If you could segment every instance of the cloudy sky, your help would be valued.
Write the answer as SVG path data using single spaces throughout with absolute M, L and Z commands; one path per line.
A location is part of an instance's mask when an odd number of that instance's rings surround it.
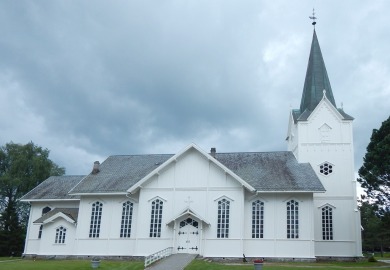
M 50 150 L 52 161 L 66 168 L 67 174 L 88 174 L 95 160 L 103 161 L 107 156 L 117 154 L 176 153 L 193 141 L 206 151 L 215 146 L 219 152 L 243 151 L 278 151 L 287 149 L 285 141 L 290 108 L 299 108 L 313 30 L 309 17 L 315 5 L 318 21 L 316 30 L 338 107 L 343 103 L 344 110 L 354 117 L 355 160 L 356 170 L 360 167 L 373 128 L 378 128 L 390 113 L 390 1 L 338 0 L 272 0 L 235 1 L 223 0 L 87 1 L 0 1 L 0 145 L 10 142 L 25 143 L 31 141 Z

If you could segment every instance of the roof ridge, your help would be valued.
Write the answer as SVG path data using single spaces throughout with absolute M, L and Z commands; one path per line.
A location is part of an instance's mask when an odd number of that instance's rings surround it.
M 166 155 L 164 156 L 169 155 L 175 155 L 173 154 L 148 154 L 144 153 L 146 154 L 123 154 L 111 155 L 107 157 L 123 157 L 138 156 L 155 156 L 159 155 L 161 156 Z
M 215 153 L 218 155 L 219 154 L 235 154 L 242 153 L 240 154 L 245 153 L 281 153 L 290 152 L 292 151 L 284 150 L 280 150 L 278 151 L 252 151 L 236 152 L 219 152 Z

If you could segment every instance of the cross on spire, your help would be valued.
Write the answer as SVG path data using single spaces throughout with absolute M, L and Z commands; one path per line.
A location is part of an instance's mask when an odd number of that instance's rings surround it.
M 317 19 L 315 16 L 315 10 L 313 7 L 313 11 L 312 16 L 309 16 L 310 19 L 313 20 L 312 24 L 315 28 L 316 22 L 315 20 Z
M 188 196 L 188 200 L 184 201 L 184 202 L 188 204 L 188 209 L 190 206 L 190 204 L 194 201 L 192 201 L 190 196 Z

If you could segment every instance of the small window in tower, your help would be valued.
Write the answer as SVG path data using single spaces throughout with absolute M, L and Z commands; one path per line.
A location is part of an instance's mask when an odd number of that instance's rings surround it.
M 319 172 L 324 175 L 326 176 L 333 173 L 334 169 L 334 165 L 328 162 L 325 162 L 319 165 Z
M 326 143 L 330 141 L 330 137 L 331 135 L 332 129 L 329 125 L 325 124 L 324 124 L 319 128 L 320 138 L 320 139 L 322 143 Z

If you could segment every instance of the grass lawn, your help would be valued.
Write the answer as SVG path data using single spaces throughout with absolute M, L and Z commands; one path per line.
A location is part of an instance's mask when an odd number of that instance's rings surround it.
M 382 254 L 379 252 L 375 252 L 374 255 L 376 259 L 390 259 L 390 252 L 385 252 Z M 371 256 L 373 254 L 371 253 L 365 253 L 367 254 L 363 254 L 367 257 Z M 383 254 L 383 258 L 382 256 Z
M 354 263 L 344 262 L 332 262 L 310 263 L 278 263 L 265 263 L 263 266 L 263 270 L 286 270 L 290 269 L 297 270 L 305 270 L 309 269 L 324 270 L 353 270 L 360 269 L 358 270 L 367 269 L 390 269 L 390 264 L 381 263 L 379 262 L 375 263 L 363 262 Z M 253 270 L 254 266 L 250 263 L 247 263 L 247 265 L 238 265 L 220 264 L 207 262 L 200 260 L 194 260 L 190 265 L 185 268 L 185 270 L 201 270 L 205 269 L 210 270 Z
M 0 258 L 0 269 L 9 270 L 69 270 L 88 270 L 92 269 L 91 264 L 89 260 L 29 260 L 10 261 L 8 262 L 3 259 L 5 258 Z M 106 261 L 102 260 L 100 265 L 99 270 L 140 270 L 144 269 L 144 261 L 133 262 L 135 261 Z
M 92 269 L 89 260 L 33 260 L 25 259 L 21 260 L 17 258 L 0 258 L 0 269 L 3 270 L 57 270 L 88 270 Z M 381 263 L 379 262 L 375 263 L 363 262 L 354 263 L 338 262 L 305 263 L 278 263 L 266 263 L 262 266 L 264 270 L 287 270 L 291 269 L 296 270 L 305 270 L 309 269 L 324 270 L 333 269 L 331 270 L 382 269 L 390 269 L 390 264 Z M 208 262 L 197 259 L 184 269 L 187 270 L 253 270 L 254 267 L 250 262 L 245 265 L 237 264 L 223 264 Z M 144 269 L 143 265 L 143 261 L 108 261 L 102 260 L 99 270 L 140 270 Z

